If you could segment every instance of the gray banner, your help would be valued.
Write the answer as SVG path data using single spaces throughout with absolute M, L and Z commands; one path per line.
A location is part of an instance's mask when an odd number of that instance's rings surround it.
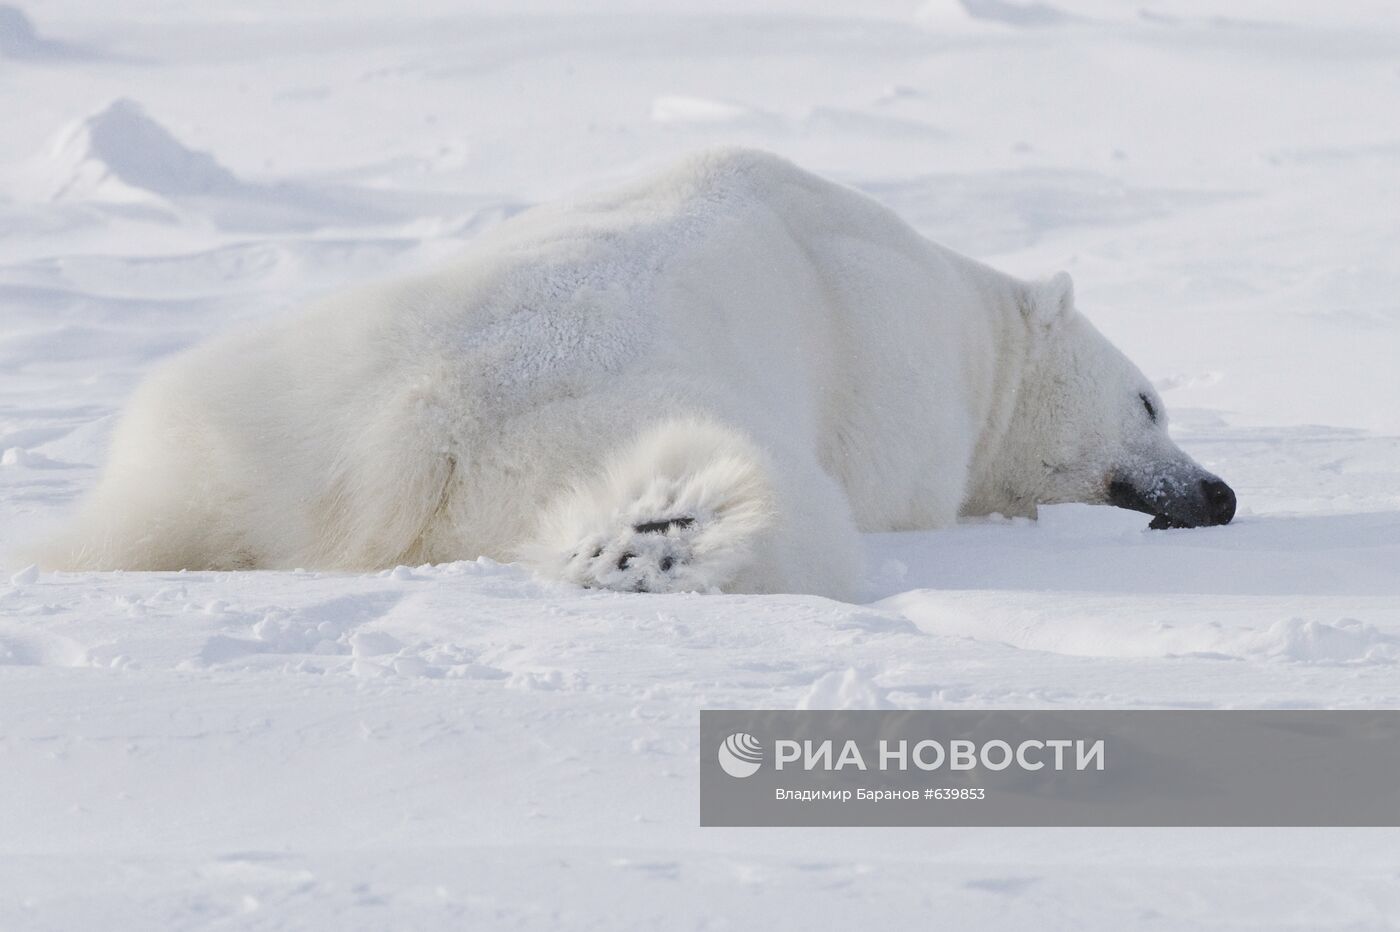
M 701 824 L 708 826 L 1400 826 L 1400 711 L 705 711 L 701 712 Z

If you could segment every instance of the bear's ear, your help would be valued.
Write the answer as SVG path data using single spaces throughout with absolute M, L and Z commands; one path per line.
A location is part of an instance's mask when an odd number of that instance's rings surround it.
M 1074 292 L 1072 279 L 1067 272 L 1059 271 L 1046 281 L 1028 286 L 1023 309 L 1028 321 L 1049 327 L 1074 309 Z

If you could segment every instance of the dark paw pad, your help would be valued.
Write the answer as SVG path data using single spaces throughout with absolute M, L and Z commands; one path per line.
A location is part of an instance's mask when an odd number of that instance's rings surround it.
M 695 523 L 695 519 L 691 517 L 680 517 L 664 520 L 655 521 L 634 525 L 634 531 L 641 534 L 658 533 L 666 533 L 672 528 L 682 529 L 689 527 Z

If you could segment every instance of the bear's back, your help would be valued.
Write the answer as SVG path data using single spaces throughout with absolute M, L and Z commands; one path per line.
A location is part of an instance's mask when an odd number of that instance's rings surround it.
M 643 358 L 662 359 L 672 350 L 666 310 L 675 303 L 665 292 L 678 278 L 701 264 L 715 265 L 714 250 L 734 238 L 734 232 L 763 223 L 774 229 L 772 196 L 795 183 L 830 185 L 772 155 L 746 150 L 728 149 L 699 154 L 646 181 L 600 195 L 533 208 L 479 237 L 448 267 L 391 287 L 398 298 L 377 301 L 397 308 L 391 325 L 422 327 L 424 332 L 417 345 L 446 352 L 494 393 L 575 391 L 580 380 L 612 375 Z M 703 314 L 703 303 L 690 310 Z

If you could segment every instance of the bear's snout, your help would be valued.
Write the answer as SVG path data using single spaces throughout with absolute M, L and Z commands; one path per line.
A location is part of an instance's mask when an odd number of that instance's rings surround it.
M 1121 477 L 1112 478 L 1108 485 L 1107 504 L 1153 515 L 1149 529 L 1188 528 L 1229 524 L 1236 511 L 1236 495 L 1227 483 L 1208 473 L 1204 478 L 1194 481 L 1152 482 L 1150 491 L 1145 491 L 1136 484 Z
M 1230 523 L 1236 511 L 1236 496 L 1232 489 L 1222 480 L 1213 477 L 1201 481 L 1201 488 L 1207 503 L 1207 511 L 1211 525 L 1222 525 Z

